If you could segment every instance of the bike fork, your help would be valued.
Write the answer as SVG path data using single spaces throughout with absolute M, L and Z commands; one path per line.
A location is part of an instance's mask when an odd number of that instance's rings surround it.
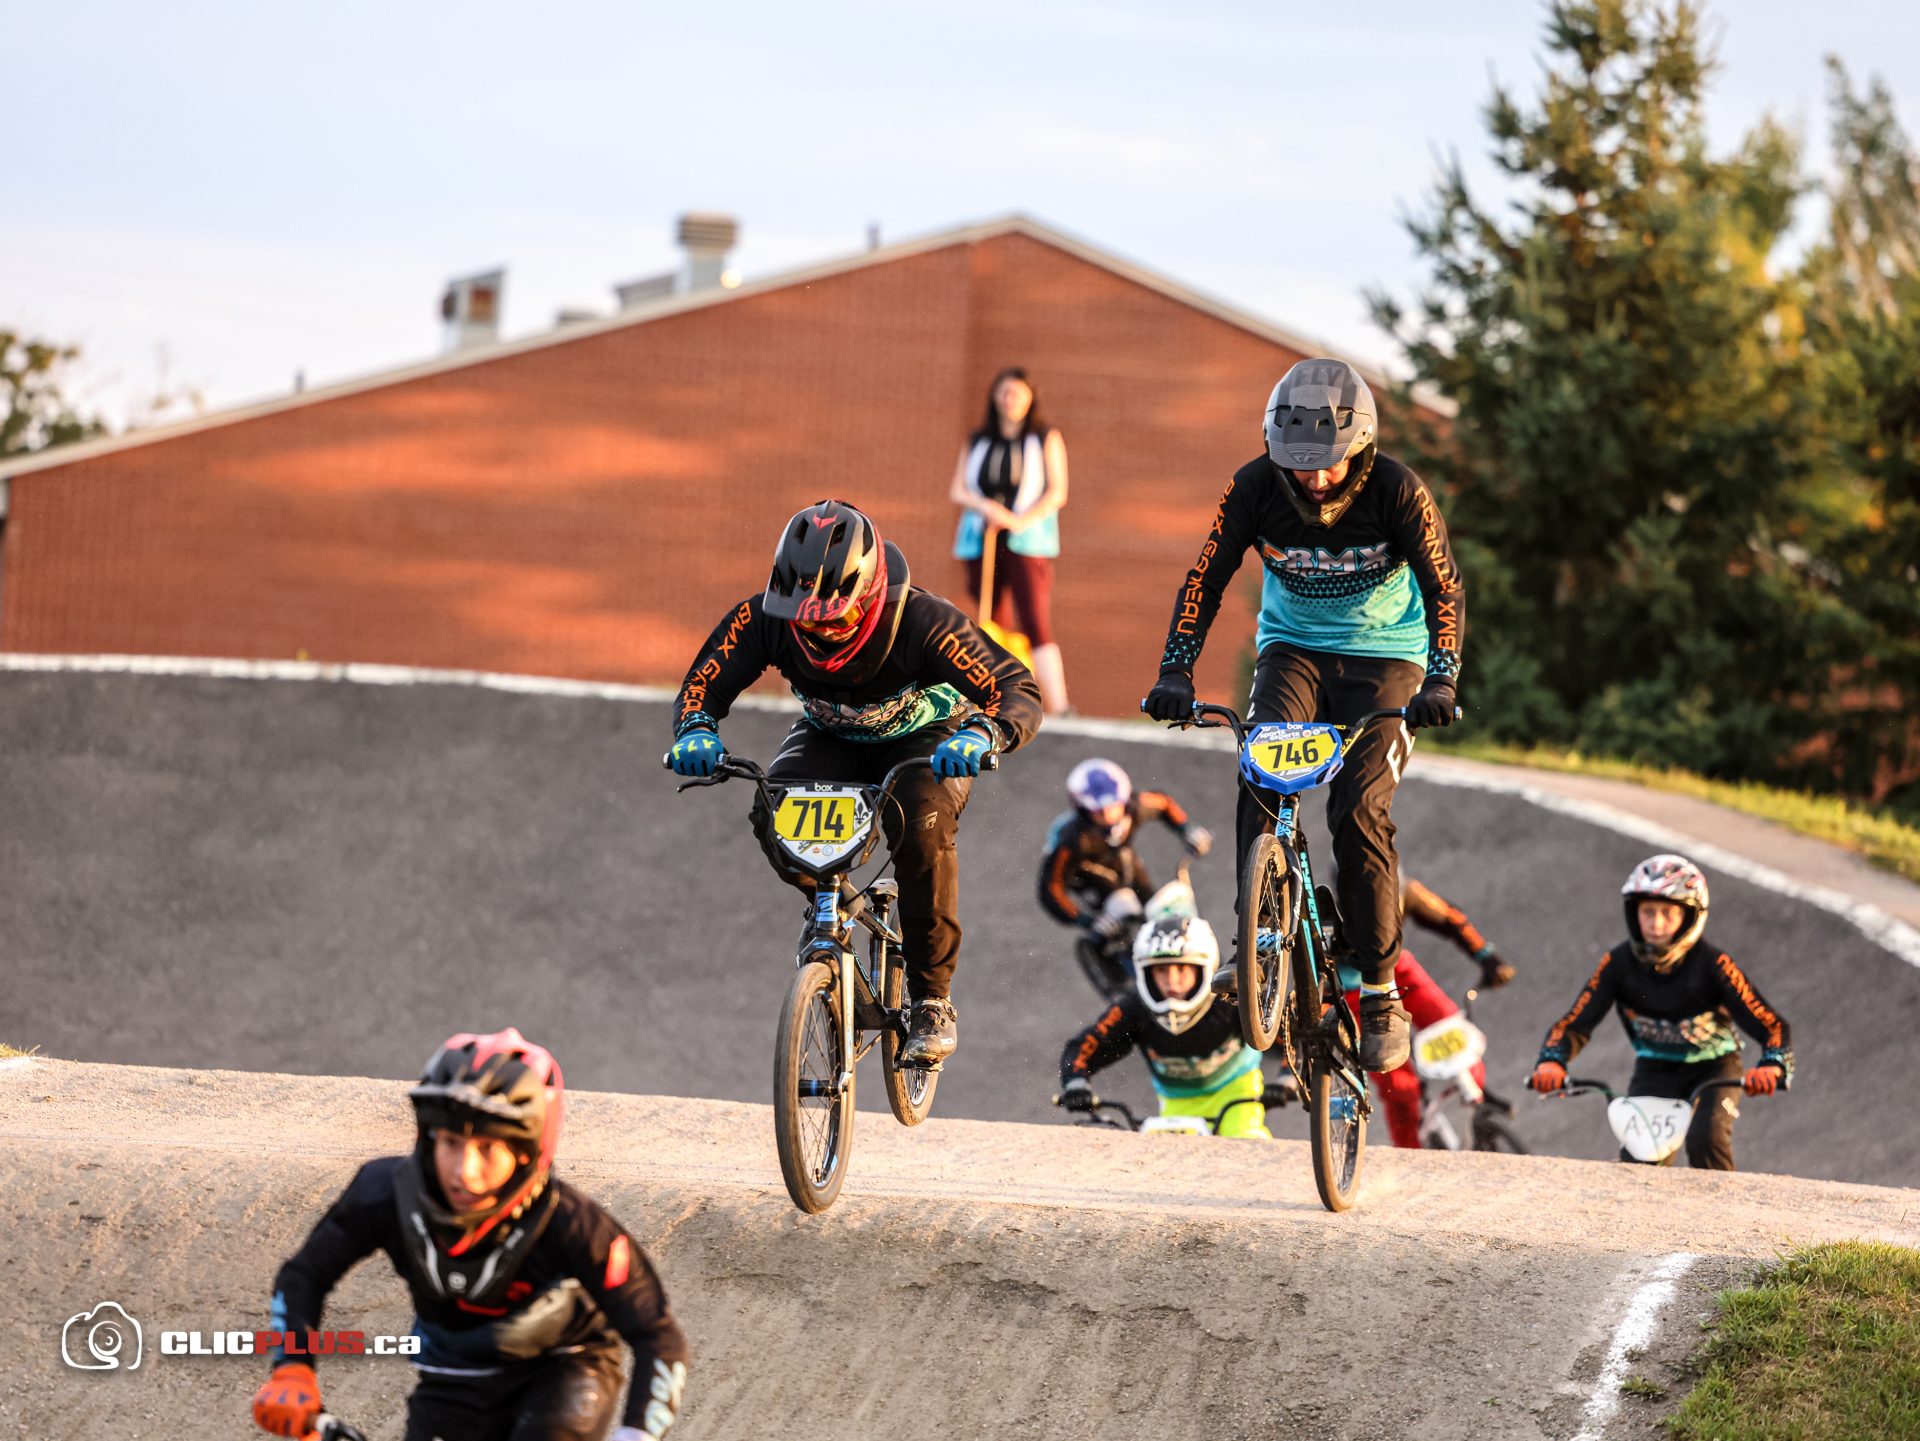
M 855 958 L 850 947 L 837 941 L 843 924 L 839 906 L 839 878 L 835 877 L 828 883 L 821 883 L 815 890 L 814 923 L 817 931 L 834 939 L 835 963 L 835 983 L 838 993 L 841 1055 L 843 1064 L 833 1083 L 834 1099 L 846 1094 L 853 1082 L 856 989 L 853 974 Z M 817 939 L 808 950 L 822 947 Z

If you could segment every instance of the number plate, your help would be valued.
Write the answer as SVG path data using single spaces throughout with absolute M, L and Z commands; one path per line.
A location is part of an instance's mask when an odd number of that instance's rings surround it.
M 1619 1143 L 1636 1161 L 1658 1164 L 1675 1153 L 1682 1145 L 1692 1117 L 1692 1105 L 1688 1100 L 1641 1097 L 1618 1097 L 1609 1103 L 1608 1120 Z
M 1291 793 L 1322 784 L 1338 770 L 1342 748 L 1341 735 L 1332 725 L 1283 723 L 1257 726 L 1250 734 L 1242 750 L 1242 770 L 1256 785 Z
M 1202 1136 L 1212 1136 L 1212 1129 L 1208 1122 L 1202 1117 L 1156 1116 L 1145 1119 L 1141 1125 L 1141 1131 L 1149 1133 L 1191 1134 Z
M 857 788 L 827 785 L 799 786 L 787 792 L 774 816 L 773 827 L 776 840 L 787 853 L 813 867 L 825 866 L 857 853 L 864 844 L 874 819 L 864 794 Z
M 1455 1014 L 1417 1032 L 1411 1040 L 1416 1073 L 1423 1079 L 1440 1082 L 1449 1081 L 1467 1072 L 1482 1059 L 1486 1050 L 1485 1034 L 1462 1014 Z

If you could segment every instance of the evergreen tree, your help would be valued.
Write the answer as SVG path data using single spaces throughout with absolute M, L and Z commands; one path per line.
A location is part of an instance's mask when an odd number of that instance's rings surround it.
M 1840 676 L 1842 703 L 1826 758 L 1845 788 L 1920 816 L 1920 579 L 1920 160 L 1895 115 L 1890 95 L 1880 81 L 1857 97 L 1838 61 L 1829 61 L 1832 78 L 1833 179 L 1829 189 L 1829 243 L 1808 257 L 1809 340 L 1823 363 L 1821 403 L 1834 428 L 1829 489 L 1831 523 L 1821 551 L 1830 557 L 1839 592 L 1861 618 L 1868 639 L 1858 660 Z
M 1416 376 L 1458 404 L 1452 428 L 1416 458 L 1447 489 L 1471 596 L 1466 701 L 1482 735 L 1558 742 L 1719 774 L 1778 775 L 1795 765 L 1821 727 L 1826 677 L 1858 626 L 1810 565 L 1805 493 L 1817 442 L 1808 425 L 1798 292 L 1768 269 L 1801 190 L 1795 142 L 1775 124 L 1761 124 L 1732 156 L 1710 155 L 1701 110 L 1711 68 L 1695 6 L 1615 0 L 1556 0 L 1547 7 L 1545 88 L 1530 106 L 1497 87 L 1485 112 L 1497 165 L 1513 181 L 1511 204 L 1495 210 L 1470 192 L 1457 161 L 1442 172 L 1431 209 L 1408 226 L 1430 269 L 1430 285 L 1409 310 L 1380 293 L 1370 297 L 1376 319 L 1401 339 Z

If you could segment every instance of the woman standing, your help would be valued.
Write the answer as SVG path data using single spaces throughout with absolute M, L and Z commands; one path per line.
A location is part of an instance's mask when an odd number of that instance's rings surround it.
M 1054 559 L 1059 553 L 1058 513 L 1067 501 L 1068 472 L 1064 440 L 1040 416 L 1033 387 L 1022 368 L 1003 369 L 990 385 L 984 421 L 961 450 L 949 495 L 962 509 L 954 553 L 967 564 L 969 585 L 983 613 L 989 609 L 981 595 L 983 558 L 992 546 L 992 618 L 1010 630 L 1015 619 L 1033 646 L 1033 668 L 1048 715 L 1060 715 L 1068 710 L 1063 661 L 1051 628 L 1050 605 Z

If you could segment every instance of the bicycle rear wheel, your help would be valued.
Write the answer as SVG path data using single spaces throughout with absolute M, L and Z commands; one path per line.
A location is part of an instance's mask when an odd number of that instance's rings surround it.
M 1282 1011 L 1288 992 L 1288 958 L 1293 937 L 1294 917 L 1290 893 L 1292 884 L 1278 837 L 1265 832 L 1255 839 L 1242 870 L 1236 975 L 1242 1036 L 1247 1045 L 1264 1052 L 1272 1047 L 1280 1032 Z
M 850 1156 L 855 1099 L 850 1066 L 843 1047 L 840 1008 L 842 1003 L 831 967 L 815 960 L 797 970 L 783 1008 L 775 1055 L 774 1102 L 777 1150 L 783 1178 L 793 1202 L 804 1212 L 816 1214 L 832 1204 L 842 1186 Z M 840 1091 L 839 1078 L 847 1072 L 848 1084 Z
M 890 1025 L 882 1034 L 881 1051 L 885 1089 L 890 1109 L 898 1122 L 906 1126 L 918 1125 L 930 1113 L 938 1078 L 938 1072 L 928 1067 L 900 1067 L 898 1057 L 904 1042 L 900 1033 Z M 890 1010 L 898 1010 L 904 1005 L 905 983 L 904 967 L 897 955 L 889 958 L 885 973 L 883 1005 Z

